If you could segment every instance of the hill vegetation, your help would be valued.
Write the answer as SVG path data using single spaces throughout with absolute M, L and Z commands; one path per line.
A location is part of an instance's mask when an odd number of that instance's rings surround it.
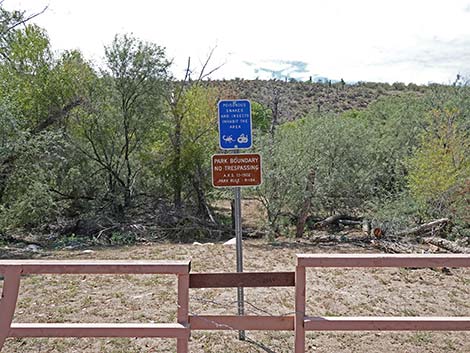
M 252 80 L 237 79 L 233 80 L 210 81 L 208 85 L 223 91 L 233 92 L 238 97 L 243 97 L 259 103 L 266 107 L 273 109 L 274 102 L 277 102 L 280 118 L 282 122 L 295 120 L 312 112 L 331 113 L 340 113 L 353 109 L 358 110 L 367 108 L 369 104 L 380 98 L 402 94 L 406 92 L 420 94 L 428 90 L 428 86 L 420 86 L 413 84 L 393 83 L 395 84 L 368 82 L 360 82 L 353 84 L 347 84 L 343 81 L 334 83 L 330 82 L 323 83 L 274 80 Z
M 267 214 L 263 231 L 270 236 L 302 234 L 306 225 L 329 216 L 344 215 L 356 220 L 366 220 L 383 233 L 398 234 L 402 229 L 437 218 L 448 218 L 446 233 L 468 239 L 470 224 L 470 89 L 461 78 L 452 85 L 417 86 L 400 84 L 362 83 L 357 84 L 235 80 L 209 81 L 210 56 L 200 70 L 189 63 L 185 79 L 174 77 L 164 48 L 128 35 L 119 35 L 104 48 L 105 66 L 98 68 L 77 50 L 55 55 L 45 30 L 26 22 L 25 13 L 5 11 L 0 4 L 0 239 L 11 241 L 26 234 L 39 234 L 40 240 L 62 243 L 67 239 L 82 236 L 94 241 L 115 243 L 132 242 L 139 236 L 189 241 L 201 237 L 218 237 L 231 232 L 229 218 L 216 212 L 215 203 L 229 194 L 211 188 L 210 156 L 217 151 L 217 100 L 249 97 L 252 101 L 255 149 L 263 154 L 264 184 L 244 194 L 260 201 Z

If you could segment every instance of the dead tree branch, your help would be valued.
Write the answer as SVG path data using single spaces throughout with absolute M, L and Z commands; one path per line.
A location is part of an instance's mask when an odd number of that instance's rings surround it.
M 439 248 L 449 251 L 453 253 L 459 253 L 468 254 L 470 253 L 470 249 L 459 245 L 454 242 L 450 241 L 446 239 L 435 237 L 430 237 L 426 238 L 423 238 L 423 242 L 429 244 L 431 244 L 438 247 Z
M 437 235 L 443 231 L 445 227 L 449 222 L 449 218 L 443 218 L 424 224 L 420 225 L 416 227 L 402 231 L 394 235 L 397 237 L 401 237 L 406 236 L 415 235 L 415 236 L 428 234 L 429 235 Z

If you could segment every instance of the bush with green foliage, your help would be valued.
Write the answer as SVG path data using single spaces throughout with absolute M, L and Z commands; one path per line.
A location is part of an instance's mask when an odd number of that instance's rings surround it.
M 465 124 L 465 119 L 457 108 L 445 108 L 441 110 L 434 109 L 429 114 L 430 128 L 421 135 L 421 143 L 419 147 L 409 159 L 409 173 L 408 180 L 410 189 L 417 202 L 425 208 L 430 216 L 460 214 L 459 210 L 463 207 L 465 210 L 465 201 L 468 197 L 465 186 L 470 175 L 470 133 L 461 126 Z
M 446 117 L 439 128 L 439 118 L 431 108 L 429 99 L 411 93 L 382 99 L 363 110 L 346 112 L 341 115 L 314 115 L 278 126 L 274 136 L 265 133 L 261 139 L 264 162 L 265 182 L 258 192 L 267 210 L 268 222 L 273 230 L 277 229 L 280 216 L 286 213 L 296 215 L 306 206 L 305 199 L 310 198 L 310 213 L 320 217 L 336 213 L 361 214 L 384 224 L 388 216 L 387 227 L 395 231 L 401 227 L 408 226 L 427 217 L 449 214 L 457 215 L 456 210 L 466 208 L 456 207 L 457 198 L 460 206 L 469 198 L 463 186 L 470 173 L 468 167 L 469 137 L 464 118 L 458 123 L 454 118 Z M 313 191 L 307 192 L 308 175 L 314 171 L 315 175 Z M 441 103 L 450 104 L 450 96 Z M 462 96 L 459 101 L 460 107 L 465 104 Z M 438 201 L 442 208 L 436 209 Z

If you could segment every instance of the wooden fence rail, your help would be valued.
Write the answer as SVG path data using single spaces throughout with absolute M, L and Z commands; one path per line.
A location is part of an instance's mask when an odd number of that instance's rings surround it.
M 188 341 L 192 330 L 256 330 L 295 331 L 295 353 L 305 353 L 305 331 L 423 331 L 427 330 L 440 331 L 470 331 L 470 317 L 315 317 L 306 315 L 306 268 L 339 267 L 343 268 L 372 267 L 411 267 L 415 268 L 438 267 L 470 267 L 470 255 L 457 255 L 345 254 L 315 254 L 313 255 L 297 255 L 297 264 L 295 272 L 198 273 L 190 273 L 190 261 L 169 262 L 153 261 L 66 261 L 0 260 L 0 274 L 4 276 L 3 290 L 0 302 L 0 351 L 7 337 L 164 337 L 177 339 L 177 353 L 188 353 Z M 178 277 L 177 323 L 139 324 L 124 323 L 120 324 L 108 324 L 86 323 L 82 324 L 30 323 L 12 323 L 20 287 L 21 275 L 27 274 L 172 274 Z M 236 287 L 295 287 L 295 315 L 285 316 L 269 316 L 189 315 L 189 288 L 234 288 Z
M 295 272 L 245 272 L 243 273 L 194 273 L 190 274 L 190 288 L 225 288 L 248 287 L 295 287 Z M 191 330 L 268 330 L 281 331 L 294 329 L 294 316 L 253 316 L 247 315 L 243 316 L 213 315 L 190 315 L 189 319 Z

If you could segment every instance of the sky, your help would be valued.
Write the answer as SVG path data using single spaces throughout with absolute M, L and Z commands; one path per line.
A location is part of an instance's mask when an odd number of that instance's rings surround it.
M 37 12 L 48 6 L 46 12 L 33 21 L 47 30 L 53 49 L 58 52 L 68 49 L 80 49 L 86 57 L 99 65 L 103 62 L 104 46 L 109 44 L 116 34 L 131 33 L 138 38 L 155 43 L 166 48 L 167 56 L 174 60 L 173 71 L 176 76 L 182 76 L 188 57 L 192 60 L 193 70 L 197 71 L 213 48 L 214 54 L 208 67 L 223 66 L 210 76 L 214 79 L 244 78 L 249 79 L 291 78 L 305 80 L 311 77 L 315 80 L 325 77 L 332 80 L 418 83 L 452 83 L 458 74 L 470 78 L 470 0 L 309 0 L 268 1 L 260 0 L 239 0 L 235 1 L 207 0 L 126 1 L 122 0 L 4 0 L 4 8 Z

